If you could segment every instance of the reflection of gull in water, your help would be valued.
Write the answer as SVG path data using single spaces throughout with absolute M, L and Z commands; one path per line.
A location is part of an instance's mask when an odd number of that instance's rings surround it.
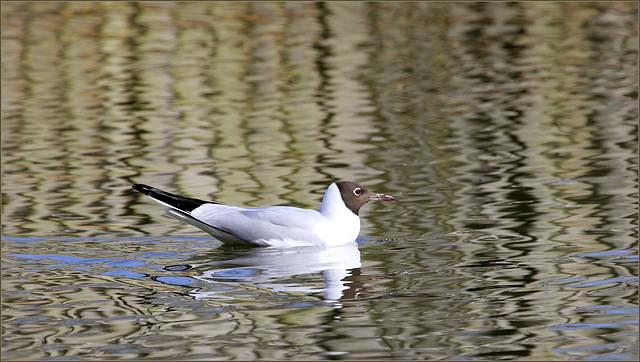
M 254 284 L 258 286 L 284 292 L 298 292 L 315 293 L 320 290 L 314 286 L 295 283 L 284 284 L 277 279 L 307 274 L 322 273 L 325 281 L 323 291 L 327 299 L 336 300 L 341 298 L 344 290 L 349 289 L 348 282 L 342 280 L 350 274 L 350 270 L 361 266 L 360 253 L 356 242 L 336 246 L 326 247 L 314 246 L 283 249 L 277 248 L 262 248 L 238 250 L 234 258 L 226 260 L 209 262 L 201 264 L 193 264 L 192 267 L 202 270 L 207 267 L 211 267 L 195 278 L 210 283 Z M 216 298 L 215 292 L 191 292 L 197 298 Z

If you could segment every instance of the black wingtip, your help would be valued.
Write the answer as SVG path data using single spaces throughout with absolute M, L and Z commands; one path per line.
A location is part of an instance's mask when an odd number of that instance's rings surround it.
M 184 212 L 190 212 L 201 205 L 209 203 L 214 204 L 218 204 L 217 202 L 201 200 L 198 199 L 185 197 L 167 192 L 144 184 L 133 184 L 132 188 L 146 195 L 159 202 Z
M 153 188 L 147 185 L 141 184 L 134 184 L 133 183 L 132 188 L 146 195 L 150 195 L 149 194 Z

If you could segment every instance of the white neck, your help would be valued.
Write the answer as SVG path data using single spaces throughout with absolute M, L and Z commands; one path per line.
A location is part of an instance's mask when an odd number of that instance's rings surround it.
M 358 225 L 360 225 L 360 217 L 354 213 L 345 205 L 337 185 L 333 182 L 327 189 L 322 200 L 322 204 L 318 211 L 328 219 L 336 219 L 340 218 L 345 220 L 347 222 L 353 223 L 357 221 Z
M 332 183 L 327 189 L 323 197 L 322 205 L 318 211 L 326 217 L 329 218 L 333 218 L 338 217 L 346 211 L 353 214 L 345 205 L 343 201 L 339 190 L 336 184 Z
M 356 240 L 360 230 L 360 218 L 351 211 L 344 203 L 336 183 L 330 185 L 325 193 L 321 207 L 318 211 L 326 218 L 329 224 L 324 224 L 322 232 L 326 239 L 328 244 L 338 244 L 346 242 L 350 242 Z

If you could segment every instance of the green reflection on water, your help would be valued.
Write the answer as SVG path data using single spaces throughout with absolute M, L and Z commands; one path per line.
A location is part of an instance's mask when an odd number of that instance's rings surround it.
M 637 3 L 595 3 L 357 3 L 60 2 L 54 3 L 4 2 L 3 9 L 2 128 L 3 319 L 3 358 L 84 357 L 246 359 L 335 358 L 404 359 L 489 358 L 570 359 L 608 356 L 635 359 L 637 291 Z M 396 204 L 369 205 L 363 214 L 362 267 L 350 269 L 345 282 L 349 288 L 339 306 L 324 304 L 320 293 L 283 293 L 249 282 L 224 291 L 225 300 L 194 300 L 187 292 L 196 287 L 166 283 L 195 277 L 187 271 L 163 268 L 198 258 L 223 259 L 214 239 L 171 239 L 175 237 L 205 237 L 198 230 L 163 216 L 161 208 L 129 190 L 132 182 L 142 182 L 189 196 L 251 206 L 282 205 L 317 208 L 327 184 L 345 178 L 397 196 Z M 322 286 L 318 273 L 272 280 L 304 287 Z M 123 264 L 60 262 L 108 257 Z M 52 260 L 19 258 L 14 255 L 53 255 Z M 161 251 L 172 255 L 137 257 L 135 253 Z M 7 242 L 5 237 L 39 238 L 32 242 Z M 95 238 L 99 243 L 68 238 Z M 600 313 L 607 308 L 621 313 Z

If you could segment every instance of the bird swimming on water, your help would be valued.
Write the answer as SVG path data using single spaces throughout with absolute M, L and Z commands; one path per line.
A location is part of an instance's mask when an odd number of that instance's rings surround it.
M 287 206 L 243 207 L 185 197 L 164 191 L 142 184 L 133 184 L 133 188 L 159 203 L 169 207 L 168 213 L 210 234 L 223 243 L 235 245 L 243 245 L 287 247 L 314 245 L 327 246 L 343 244 L 355 241 L 360 231 L 359 209 L 370 201 L 394 201 L 391 195 L 375 193 L 354 182 L 348 181 L 340 181 L 331 184 L 326 191 L 319 209 L 305 209 Z

